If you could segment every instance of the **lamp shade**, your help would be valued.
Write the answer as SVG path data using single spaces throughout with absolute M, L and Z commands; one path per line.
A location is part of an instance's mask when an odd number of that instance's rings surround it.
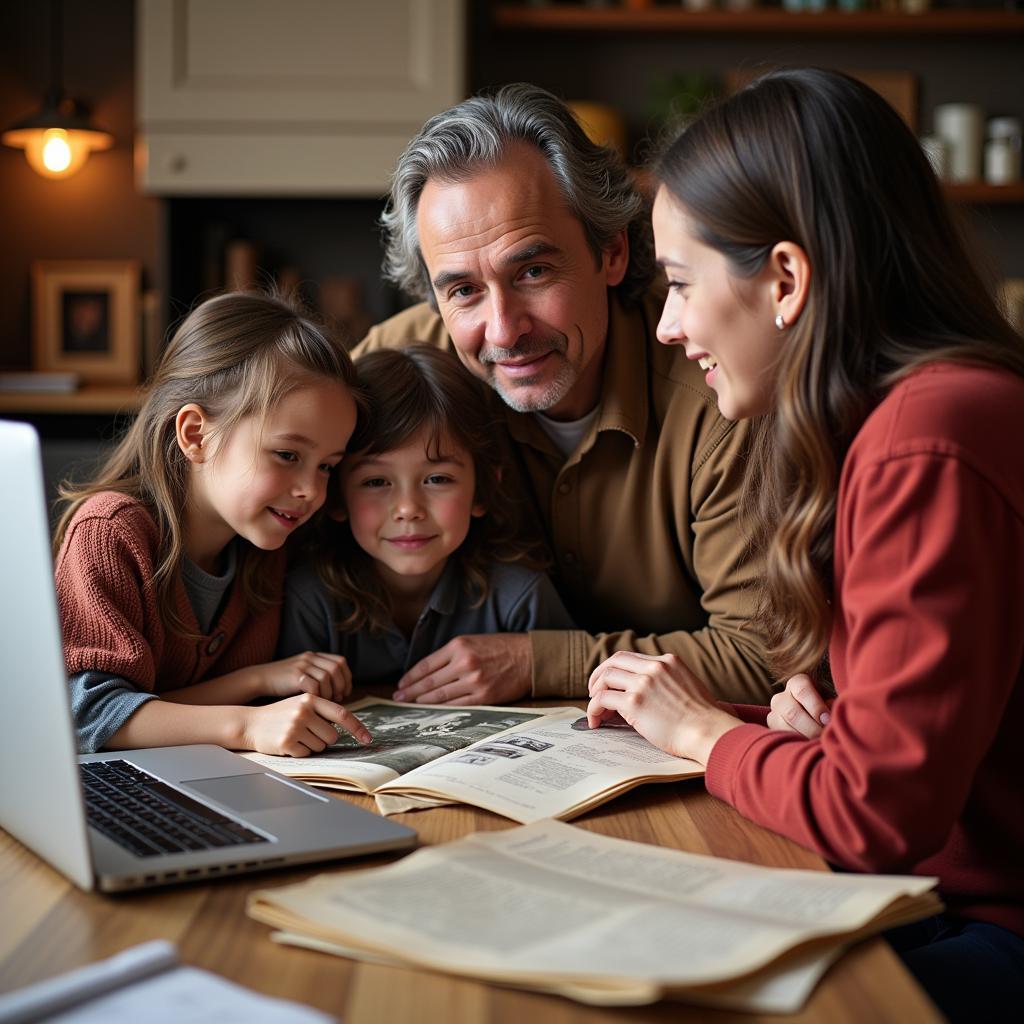
M 3 132 L 0 141 L 7 146 L 24 149 L 29 164 L 41 175 L 52 178 L 69 177 L 83 165 L 91 151 L 109 149 L 113 144 L 113 137 L 108 133 L 95 127 L 72 100 L 50 95 L 39 111 Z

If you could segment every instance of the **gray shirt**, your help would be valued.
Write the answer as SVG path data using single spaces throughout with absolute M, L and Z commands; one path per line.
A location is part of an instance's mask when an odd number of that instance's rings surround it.
M 482 604 L 473 608 L 456 565 L 449 562 L 434 588 L 409 638 L 392 623 L 383 634 L 373 634 L 367 629 L 341 634 L 336 625 L 338 618 L 335 603 L 312 563 L 297 564 L 287 576 L 278 657 L 285 657 L 307 650 L 337 653 L 347 658 L 356 686 L 391 686 L 413 665 L 454 638 L 463 635 L 574 628 L 572 620 L 547 575 L 513 564 L 494 563 L 489 569 L 490 591 Z
M 69 677 L 72 711 L 79 753 L 91 753 L 100 750 L 143 703 L 158 698 L 156 694 L 141 690 L 131 681 L 104 672 L 86 671 Z M 187 559 L 182 565 L 182 580 L 191 605 L 203 633 L 210 631 L 234 581 L 237 565 L 237 548 L 233 542 L 226 551 L 226 566 L 222 575 L 212 576 Z

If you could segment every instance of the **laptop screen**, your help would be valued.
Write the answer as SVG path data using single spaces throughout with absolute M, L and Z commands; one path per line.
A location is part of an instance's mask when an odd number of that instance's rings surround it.
M 55 594 L 49 530 L 39 440 L 32 426 L 0 420 L 0 671 L 0 700 L 4 709 L 4 734 L 0 742 L 0 825 L 83 888 L 92 888 L 94 883 L 79 776 Z

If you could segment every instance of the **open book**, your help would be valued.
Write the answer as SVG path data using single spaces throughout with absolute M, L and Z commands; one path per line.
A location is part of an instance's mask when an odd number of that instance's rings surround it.
M 639 1005 L 669 997 L 741 1009 L 793 1012 L 801 1006 L 826 968 L 846 946 L 861 937 L 940 912 L 934 878 L 848 874 L 762 867 L 607 837 L 550 820 L 499 832 L 475 833 L 455 842 L 419 850 L 393 865 L 356 872 L 325 874 L 296 885 L 251 893 L 248 915 L 285 932 L 283 940 L 354 958 L 428 969 L 547 992 L 598 1005 Z
M 704 774 L 697 762 L 667 755 L 629 728 L 572 729 L 584 713 L 577 708 L 463 707 L 409 705 L 369 698 L 348 706 L 367 726 L 375 742 L 364 748 L 345 732 L 325 753 L 299 759 L 250 753 L 244 756 L 313 785 L 372 792 L 382 813 L 389 814 L 454 802 L 474 805 L 527 824 L 547 817 L 570 819 L 644 782 L 672 781 Z

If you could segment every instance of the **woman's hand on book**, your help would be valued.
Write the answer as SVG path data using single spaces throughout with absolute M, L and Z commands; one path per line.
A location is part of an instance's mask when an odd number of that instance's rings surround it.
M 305 693 L 341 703 L 352 691 L 351 671 L 344 657 L 332 653 L 307 651 L 288 658 L 255 667 L 261 676 L 261 694 L 267 696 L 284 697 Z
M 369 731 L 350 711 L 325 698 L 304 693 L 265 706 L 245 709 L 242 748 L 268 754 L 302 757 L 321 752 L 337 739 L 339 726 L 353 735 L 360 743 L 367 744 L 372 741 Z
M 455 638 L 410 668 L 399 681 L 393 696 L 393 700 L 429 704 L 471 705 L 476 704 L 504 704 L 530 695 L 532 674 L 532 656 L 529 636 L 523 632 L 502 634 L 468 635 Z
M 771 709 L 765 721 L 769 728 L 784 731 L 793 731 L 812 739 L 819 736 L 830 719 L 828 706 L 818 692 L 809 676 L 801 673 L 790 678 L 784 690 L 774 695 L 770 703 Z
M 706 766 L 715 742 L 726 732 L 740 724 L 739 720 L 716 704 L 705 686 L 674 653 L 657 656 L 628 652 L 617 652 L 596 668 L 589 679 L 590 702 L 586 711 L 592 728 L 599 726 L 602 720 L 617 713 L 651 743 L 674 756 L 688 757 Z

